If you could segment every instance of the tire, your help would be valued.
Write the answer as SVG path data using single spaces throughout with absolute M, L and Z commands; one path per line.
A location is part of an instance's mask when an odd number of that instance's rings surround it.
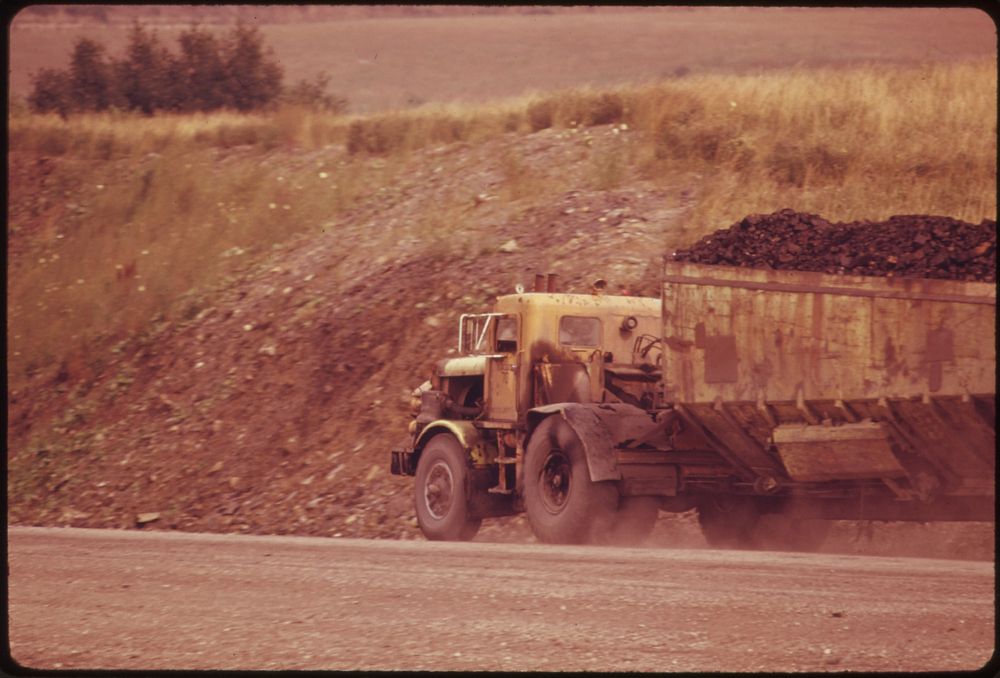
M 525 455 L 524 480 L 524 505 L 534 535 L 542 542 L 560 544 L 599 543 L 612 525 L 618 505 L 618 492 L 614 483 L 591 481 L 583 446 L 575 433 L 558 415 L 549 417 L 539 425 L 531 437 Z
M 755 548 L 757 544 L 757 525 L 760 519 L 759 512 L 751 500 L 739 497 L 721 496 L 711 496 L 698 503 L 698 521 L 707 543 L 711 546 L 721 548 Z
M 637 546 L 642 544 L 650 535 L 655 526 L 659 511 L 660 501 L 659 497 L 645 496 L 621 497 L 611 528 L 601 541 L 606 544 L 618 546 Z
M 481 519 L 470 517 L 468 509 L 468 464 L 465 452 L 456 438 L 449 434 L 437 434 L 427 443 L 420 456 L 415 479 L 415 507 L 417 519 L 421 530 L 427 539 L 437 541 L 467 541 L 475 536 L 481 524 Z

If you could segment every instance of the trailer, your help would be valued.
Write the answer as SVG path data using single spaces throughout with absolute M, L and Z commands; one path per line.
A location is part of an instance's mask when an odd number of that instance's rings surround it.
M 421 529 L 431 539 L 471 539 L 483 518 L 526 511 L 535 536 L 550 543 L 635 543 L 650 532 L 659 512 L 695 510 L 708 542 L 726 546 L 816 548 L 832 520 L 993 520 L 995 490 L 995 287 L 988 283 L 765 270 L 666 261 L 660 299 L 604 295 L 599 283 L 587 294 L 560 294 L 551 279 L 538 278 L 534 291 L 501 296 L 492 311 L 460 318 L 460 357 L 442 361 L 432 379 L 415 391 L 409 443 L 392 452 L 392 472 L 416 476 L 415 507 Z

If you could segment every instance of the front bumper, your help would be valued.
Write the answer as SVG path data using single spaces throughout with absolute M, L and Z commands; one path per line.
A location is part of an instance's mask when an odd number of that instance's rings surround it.
M 415 475 L 416 471 L 412 450 L 398 449 L 393 449 L 391 452 L 390 473 L 394 475 L 407 475 L 411 476 Z

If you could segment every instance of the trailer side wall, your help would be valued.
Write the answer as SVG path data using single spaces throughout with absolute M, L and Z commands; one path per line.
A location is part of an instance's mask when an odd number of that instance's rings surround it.
M 663 375 L 666 399 L 685 410 L 740 460 L 748 477 L 782 468 L 769 450 L 776 425 L 794 423 L 813 425 L 829 420 L 847 422 L 875 419 L 895 421 L 909 448 L 923 456 L 958 490 L 976 492 L 993 479 L 995 432 L 995 340 L 996 290 L 993 284 L 944 280 L 882 278 L 713 266 L 666 261 L 663 286 Z

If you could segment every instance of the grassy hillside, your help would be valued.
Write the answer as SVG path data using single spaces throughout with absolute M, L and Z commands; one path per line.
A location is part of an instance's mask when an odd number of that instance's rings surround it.
M 515 139 L 551 126 L 587 149 L 595 123 L 615 126 L 620 143 L 586 152 L 586 186 L 568 183 L 562 174 L 533 166 L 514 149 L 492 160 L 501 173 L 504 200 L 541 204 L 565 191 L 582 188 L 608 190 L 646 180 L 687 200 L 681 227 L 662 249 L 677 247 L 752 212 L 767 212 L 789 206 L 839 220 L 884 218 L 897 213 L 934 213 L 975 221 L 996 215 L 995 62 L 981 62 L 930 67 L 795 71 L 751 77 L 703 76 L 660 84 L 600 91 L 581 89 L 475 107 L 429 107 L 362 118 L 340 118 L 293 110 L 267 116 L 118 117 L 113 115 L 81 117 L 65 123 L 54 117 L 20 116 L 10 120 L 11 376 L 14 384 L 43 365 L 93 358 L 95 340 L 126 336 L 158 313 L 179 312 L 176 301 L 186 290 L 218 281 L 237 251 L 266 251 L 291 235 L 336 224 L 343 215 L 392 195 L 405 159 L 417 148 L 454 144 L 466 149 L 493 138 Z M 457 194 L 412 219 L 447 235 L 451 216 L 474 196 Z
M 10 123 L 8 358 L 10 509 L 14 522 L 130 527 L 137 512 L 158 512 L 165 528 L 401 536 L 414 534 L 408 483 L 385 475 L 387 451 L 404 432 L 409 392 L 453 343 L 456 314 L 479 309 L 537 272 L 554 271 L 575 290 L 598 276 L 654 295 L 660 255 L 746 215 L 789 207 L 835 220 L 880 219 L 898 213 L 942 214 L 971 221 L 996 217 L 996 63 L 992 60 L 930 66 L 795 70 L 751 76 L 704 75 L 627 88 L 574 89 L 474 106 L 429 106 L 362 117 L 330 117 L 293 109 L 265 116 L 11 118 Z

